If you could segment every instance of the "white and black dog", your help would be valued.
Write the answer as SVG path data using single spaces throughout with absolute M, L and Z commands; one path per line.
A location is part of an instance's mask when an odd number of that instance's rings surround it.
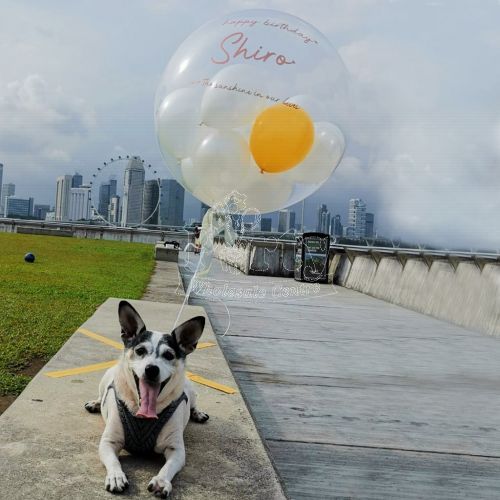
M 184 429 L 190 419 L 201 424 L 209 419 L 208 415 L 195 409 L 196 395 L 185 375 L 185 356 L 194 351 L 205 326 L 205 318 L 201 316 L 192 318 L 176 328 L 169 334 L 148 330 L 137 311 L 126 301 L 120 301 L 118 313 L 125 350 L 120 362 L 105 373 L 99 387 L 99 399 L 86 403 L 85 407 L 90 413 L 101 412 L 106 425 L 99 446 L 100 458 L 106 469 L 105 487 L 110 492 L 119 493 L 128 487 L 128 480 L 122 469 L 118 456 L 122 448 L 134 454 L 158 453 L 165 455 L 166 463 L 148 485 L 148 490 L 165 499 L 172 490 L 171 480 L 185 464 Z

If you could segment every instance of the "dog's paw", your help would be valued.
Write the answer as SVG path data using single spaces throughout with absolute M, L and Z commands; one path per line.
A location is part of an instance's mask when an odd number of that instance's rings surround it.
M 85 408 L 88 412 L 93 413 L 99 413 L 101 409 L 101 402 L 98 400 L 94 400 L 96 401 L 90 401 L 86 403 L 85 404 Z
M 124 491 L 130 485 L 127 478 L 123 471 L 117 471 L 113 472 L 107 474 L 105 481 L 105 486 L 106 490 L 112 493 L 120 493 Z
M 156 497 L 163 498 L 167 498 L 172 490 L 172 483 L 163 479 L 158 476 L 155 476 L 148 485 L 148 491 L 152 492 Z
M 191 420 L 197 423 L 204 423 L 209 419 L 209 415 L 195 408 L 191 408 L 190 415 Z

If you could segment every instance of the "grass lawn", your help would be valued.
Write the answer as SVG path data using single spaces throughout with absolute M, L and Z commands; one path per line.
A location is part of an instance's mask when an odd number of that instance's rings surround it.
M 111 296 L 136 299 L 141 297 L 147 285 L 154 266 L 153 246 L 144 244 L 45 236 L 0 233 L 0 395 L 20 393 L 31 378 L 23 373 L 34 361 L 47 360 L 54 355 L 76 328 L 88 318 L 102 302 Z M 36 260 L 34 264 L 25 263 L 23 257 L 28 251 L 35 254 Z

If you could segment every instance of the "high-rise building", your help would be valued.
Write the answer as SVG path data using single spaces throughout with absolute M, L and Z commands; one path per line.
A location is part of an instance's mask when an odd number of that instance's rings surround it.
M 343 229 L 343 236 L 346 237 L 353 237 L 355 236 L 354 232 L 354 228 L 350 226 L 344 226 Z
M 35 204 L 34 207 L 34 214 L 35 219 L 44 220 L 46 219 L 46 216 L 49 211 L 50 213 L 50 205 L 40 204 Z
M 160 225 L 177 226 L 182 226 L 184 222 L 183 220 L 184 214 L 184 198 L 185 190 L 178 182 L 172 179 L 162 179 L 160 183 Z
M 327 204 L 321 204 L 318 210 L 317 231 L 320 232 L 329 234 L 330 230 L 330 225 L 331 215 L 326 205 Z
M 289 230 L 295 230 L 296 228 L 296 213 L 292 211 L 290 211 L 289 214 Z
M 373 237 L 374 235 L 374 214 L 372 213 L 366 213 L 366 229 L 365 236 L 368 237 Z
M 264 232 L 271 232 L 272 228 L 272 219 L 270 218 L 266 218 L 262 217 L 261 219 L 260 230 Z
M 357 238 L 365 237 L 366 233 L 366 203 L 361 199 L 357 198 L 355 199 L 351 199 L 349 203 L 349 209 L 348 226 L 353 228 L 353 236 Z
M 206 204 L 202 202 L 201 205 L 200 217 L 200 221 L 203 221 L 203 219 L 210 207 Z
M 56 221 L 68 221 L 69 216 L 70 193 L 72 181 L 72 175 L 65 175 L 57 178 L 56 192 L 56 196 L 55 215 Z
M 121 215 L 120 196 L 116 195 L 111 197 L 108 209 L 108 221 L 112 224 L 120 224 L 121 219 Z
M 330 234 L 333 236 L 342 236 L 343 234 L 343 226 L 341 222 L 341 216 L 338 214 L 331 219 L 331 225 Z
M 69 219 L 71 221 L 90 220 L 90 209 L 91 187 L 86 185 L 82 185 L 77 188 L 71 188 L 70 192 Z
M 278 213 L 278 232 L 281 233 L 285 233 L 288 231 L 289 227 L 289 218 L 290 214 L 288 210 L 284 209 L 285 210 L 280 210 Z
M 99 195 L 98 212 L 103 218 L 107 220 L 109 219 L 109 215 L 108 211 L 111 198 L 117 194 L 117 183 L 116 179 L 111 179 L 106 183 L 102 183 L 99 188 Z
M 143 221 L 142 212 L 145 172 L 142 160 L 138 157 L 132 157 L 129 161 L 125 170 L 123 192 L 123 198 L 121 220 L 121 226 L 138 225 Z
M 2 187 L 0 201 L 0 214 L 6 216 L 6 214 L 4 214 L 5 200 L 8 196 L 14 196 L 15 194 L 15 184 L 12 183 L 2 184 Z
M 330 220 L 331 216 L 326 204 L 321 204 L 318 209 L 317 220 L 317 224 L 316 228 L 317 232 L 329 233 L 330 225 Z
M 2 198 L 2 191 L 3 173 L 3 165 L 4 164 L 0 163 L 0 201 Z M 0 216 L 4 215 L 3 214 L 3 208 L 0 204 Z
M 24 199 L 18 198 L 14 196 L 6 196 L 5 201 L 4 212 L 6 217 L 19 217 L 26 218 L 33 217 L 34 199 L 32 198 Z
M 144 224 L 157 225 L 159 217 L 159 197 L 160 193 L 158 180 L 146 180 L 144 186 L 143 200 L 142 215 Z
M 71 187 L 73 188 L 77 188 L 81 187 L 83 182 L 83 178 L 82 175 L 77 172 L 76 171 L 72 178 L 72 182 Z

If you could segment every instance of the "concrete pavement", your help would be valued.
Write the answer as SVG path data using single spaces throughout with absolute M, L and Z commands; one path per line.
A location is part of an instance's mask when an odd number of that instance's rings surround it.
M 98 444 L 103 428 L 101 416 L 87 413 L 84 408 L 85 401 L 95 398 L 103 370 L 50 379 L 45 373 L 106 362 L 117 358 L 120 354 L 117 348 L 76 332 L 57 354 L 33 380 L 15 402 L 0 418 L 0 489 L 2 498 L 15 499 L 111 499 L 112 495 L 104 490 L 104 469 L 98 459 Z M 173 499 L 183 499 L 284 499 L 282 489 L 248 411 L 239 393 L 227 394 L 211 388 L 196 384 L 199 395 L 199 407 L 211 415 L 206 425 L 189 424 L 186 433 L 187 464 L 174 480 Z M 216 346 L 195 351 L 189 358 L 188 369 L 201 376 L 233 388 L 237 387 L 208 322 L 201 342 L 214 342 Z M 163 460 L 139 459 L 123 453 L 122 463 L 131 485 L 125 496 L 133 498 L 152 498 L 145 488 L 161 466 Z M 117 314 L 118 299 L 108 299 L 82 327 L 116 342 L 120 341 Z M 173 324 L 180 305 L 139 301 L 131 301 L 151 329 L 168 331 Z M 181 319 L 206 314 L 202 307 L 186 306 Z

